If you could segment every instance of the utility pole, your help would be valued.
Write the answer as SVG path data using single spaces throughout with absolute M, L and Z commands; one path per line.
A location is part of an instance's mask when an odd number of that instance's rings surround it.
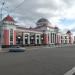
M 1 17 L 0 28 L 0 51 L 2 47 L 3 35 L 3 24 L 2 26 L 3 22 L 2 24 L 3 14 L 3 7 L 5 4 L 5 2 L 2 2 L 1 7 Z
M 3 12 L 3 7 L 5 4 L 5 2 L 2 2 L 1 7 L 1 20 L 2 22 Z

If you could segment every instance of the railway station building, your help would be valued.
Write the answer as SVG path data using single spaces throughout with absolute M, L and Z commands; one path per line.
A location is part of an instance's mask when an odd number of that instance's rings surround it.
M 30 27 L 30 28 L 23 27 L 22 25 L 17 25 L 15 24 L 15 20 L 9 15 L 7 15 L 0 23 L 0 44 L 3 45 L 9 46 L 10 45 L 24 45 L 22 46 L 31 45 L 50 45 L 65 44 L 73 44 L 74 40 L 73 42 L 73 34 L 69 30 L 63 34 L 63 32 L 60 32 L 60 31 L 59 27 L 53 27 L 52 25 L 47 19 L 43 18 L 39 19 L 36 23 L 36 27 L 34 28 Z

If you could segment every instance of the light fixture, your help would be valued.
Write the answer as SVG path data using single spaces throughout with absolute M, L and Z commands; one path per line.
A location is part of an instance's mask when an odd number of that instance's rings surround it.
M 19 39 L 22 37 L 18 36 L 18 40 Z
M 25 36 L 25 40 L 26 39 L 29 37 Z

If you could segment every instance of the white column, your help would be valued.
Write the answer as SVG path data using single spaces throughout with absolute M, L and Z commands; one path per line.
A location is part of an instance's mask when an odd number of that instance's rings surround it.
M 69 43 L 69 36 L 68 38 L 68 45 Z
M 54 45 L 55 43 L 55 32 L 54 34 Z
M 30 34 L 28 34 L 28 44 L 30 44 Z
M 59 40 L 60 42 L 59 43 L 61 44 L 61 35 L 59 35 Z M 63 37 L 62 36 L 62 38 L 63 38 Z
M 56 35 L 56 44 L 57 42 L 57 33 Z
M 60 40 L 61 36 L 59 34 L 58 37 L 58 42 L 60 45 L 61 38 Z
M 65 35 L 64 38 L 64 42 L 62 43 L 65 43 Z
M 35 44 L 37 44 L 37 34 L 35 34 Z
M 63 35 L 63 37 L 63 45 L 65 40 L 64 37 Z
M 41 44 L 41 35 L 39 33 L 39 44 Z
M 23 33 L 23 44 L 25 44 L 25 33 Z

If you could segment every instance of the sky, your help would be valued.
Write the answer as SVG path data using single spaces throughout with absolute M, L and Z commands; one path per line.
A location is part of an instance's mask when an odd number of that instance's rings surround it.
M 51 24 L 52 22 L 52 26 L 57 26 L 63 31 L 71 30 L 74 35 L 75 35 L 75 0 L 4 0 L 0 0 L 0 12 L 1 10 L 1 3 L 4 1 L 5 3 L 4 7 L 3 5 L 3 11 L 2 9 L 3 13 L 3 17 L 4 17 L 9 14 L 10 15 L 12 15 L 17 22 L 17 24 L 27 27 L 34 27 L 36 26 L 36 22 L 41 18 L 45 18 L 49 20 L 50 22 Z

